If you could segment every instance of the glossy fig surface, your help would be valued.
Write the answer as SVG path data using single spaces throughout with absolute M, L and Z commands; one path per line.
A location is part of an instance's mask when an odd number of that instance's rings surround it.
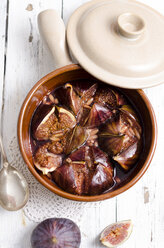
M 126 220 L 128 221 L 123 221 L 115 223 L 112 224 L 106 227 L 101 234 L 100 239 L 101 243 L 105 246 L 111 248 L 117 247 L 118 246 L 125 242 L 129 237 L 130 236 L 132 231 L 133 225 L 131 220 Z
M 81 237 L 80 231 L 77 225 L 72 221 L 68 219 L 62 218 L 50 218 L 43 221 L 39 224 L 36 227 L 33 231 L 31 237 L 31 244 L 32 248 L 78 248 L 80 247 Z
M 113 176 L 113 167 L 111 162 L 107 155 L 97 147 L 91 146 L 93 147 L 84 146 L 79 149 L 71 154 L 63 163 L 63 165 L 56 169 L 52 174 L 52 176 L 57 185 L 71 193 L 81 195 L 95 195 L 100 194 L 112 187 L 114 183 Z
M 49 93 L 44 97 L 42 102 L 36 110 L 31 122 L 31 132 L 33 155 L 33 161 L 36 168 L 46 175 L 56 184 L 64 190 L 70 193 L 80 195 L 96 195 L 104 193 L 109 190 L 113 190 L 129 178 L 137 163 L 142 152 L 143 142 L 143 132 L 140 117 L 131 103 L 120 91 L 95 80 L 84 80 L 69 81 L 68 82 Z

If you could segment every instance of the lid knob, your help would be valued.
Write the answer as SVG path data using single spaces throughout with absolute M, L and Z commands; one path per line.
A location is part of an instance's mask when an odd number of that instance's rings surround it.
M 130 13 L 124 13 L 120 15 L 117 20 L 118 24 L 119 31 L 121 35 L 127 38 L 128 38 L 132 39 L 137 38 L 144 32 L 145 28 L 145 23 L 142 18 L 134 14 Z

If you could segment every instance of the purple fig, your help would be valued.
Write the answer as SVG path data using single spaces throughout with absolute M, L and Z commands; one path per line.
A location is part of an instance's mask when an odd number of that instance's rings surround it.
M 70 153 L 81 146 L 83 144 L 84 144 L 87 138 L 87 133 L 85 129 L 83 127 L 79 126 L 76 125 L 67 135 L 67 139 L 65 149 L 65 153 L 68 154 Z
M 115 95 L 113 91 L 113 90 L 108 87 L 103 87 L 102 85 L 102 87 L 98 89 L 95 96 L 94 101 L 101 104 L 108 104 L 112 106 L 112 107 L 116 107 L 117 103 L 117 100 Z
M 85 125 L 86 127 L 91 128 L 97 127 L 109 119 L 112 118 L 113 114 L 113 113 L 109 108 L 105 107 L 102 105 L 95 103 L 94 103 L 90 111 L 88 119 Z
M 71 220 L 63 218 L 50 218 L 43 221 L 39 224 L 36 227 L 33 231 L 31 237 L 31 244 L 32 248 L 78 248 L 80 247 L 81 237 L 80 231 L 77 225 Z
M 131 220 L 126 220 L 128 221 L 123 221 L 115 223 L 112 224 L 106 227 L 101 234 L 100 239 L 101 243 L 105 246 L 111 248 L 112 248 L 116 247 L 122 244 L 128 239 L 132 232 L 133 226 L 133 225 Z
M 85 96 L 83 95 L 89 96 L 89 98 L 93 97 L 97 89 L 97 82 L 95 81 L 94 83 L 84 79 L 85 80 L 79 80 L 75 82 L 72 83 L 73 87 L 77 94 L 81 97 Z
M 137 141 L 135 143 L 128 147 L 129 148 L 125 150 L 113 157 L 114 160 L 117 161 L 122 168 L 127 171 L 131 168 L 131 166 L 135 164 L 137 161 L 139 157 L 139 155 L 141 151 L 141 142 Z
M 67 104 L 72 110 L 75 114 L 76 116 L 79 111 L 81 107 L 81 100 L 77 93 L 74 90 L 72 85 L 68 83 L 65 86 L 65 88 L 67 89 L 66 96 L 67 100 L 68 98 L 67 102 L 68 100 Z
M 81 195 L 95 195 L 100 194 L 107 190 L 113 186 L 113 170 L 112 165 L 107 155 L 103 152 L 97 147 L 93 147 L 83 146 L 73 153 L 64 161 L 63 165 L 56 169 L 52 174 L 52 176 L 57 185 L 65 190 L 70 193 Z

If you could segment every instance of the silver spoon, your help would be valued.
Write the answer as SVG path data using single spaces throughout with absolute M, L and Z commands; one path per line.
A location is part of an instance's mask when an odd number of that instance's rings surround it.
M 23 175 L 19 172 L 13 167 L 9 164 L 4 150 L 2 141 L 2 137 L 0 135 L 0 146 L 2 157 L 1 162 L 2 160 L 3 167 L 1 171 L 0 172 L 0 205 L 5 209 L 11 211 L 15 211 L 20 209 L 27 203 L 29 195 L 29 190 L 28 185 Z

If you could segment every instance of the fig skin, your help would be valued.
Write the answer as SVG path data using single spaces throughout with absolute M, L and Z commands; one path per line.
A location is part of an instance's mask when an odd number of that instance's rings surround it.
M 81 146 L 82 145 L 86 142 L 88 136 L 86 131 L 83 127 L 79 126 L 76 125 L 72 130 L 68 132 L 67 136 L 66 140 L 67 138 L 66 144 L 64 150 L 65 154 L 69 154 L 70 153 Z
M 127 171 L 137 162 L 140 153 L 142 148 L 141 136 L 142 134 L 142 129 L 139 123 L 138 117 L 137 116 L 133 109 L 128 105 L 123 105 L 120 109 L 115 118 L 109 121 L 103 125 L 100 129 L 98 142 L 101 148 L 114 158 L 114 160 L 117 161 L 122 168 Z
M 112 224 L 106 227 L 101 234 L 100 239 L 101 243 L 105 246 L 111 248 L 117 247 L 118 246 L 124 243 L 130 236 L 132 232 L 133 226 L 132 221 L 130 220 L 125 220 L 127 221 L 122 221 L 115 223 Z
M 97 195 L 102 193 L 112 187 L 114 183 L 113 176 L 113 169 L 112 164 L 107 155 L 103 152 L 97 147 L 91 146 L 93 147 L 84 146 L 79 149 L 71 154 L 63 163 L 63 165 L 58 168 L 52 173 L 52 177 L 58 186 L 70 193 L 81 195 Z
M 91 108 L 88 118 L 88 120 L 84 122 L 86 123 L 85 126 L 89 128 L 94 128 L 99 126 L 103 123 L 109 119 L 113 117 L 113 113 L 110 108 L 105 107 L 102 105 L 96 103 L 95 102 Z
M 78 248 L 80 247 L 81 239 L 81 234 L 79 229 L 77 225 L 72 221 L 68 219 L 62 218 L 50 218 L 43 221 L 39 224 L 36 227 L 33 231 L 31 237 L 31 244 L 32 248 Z

